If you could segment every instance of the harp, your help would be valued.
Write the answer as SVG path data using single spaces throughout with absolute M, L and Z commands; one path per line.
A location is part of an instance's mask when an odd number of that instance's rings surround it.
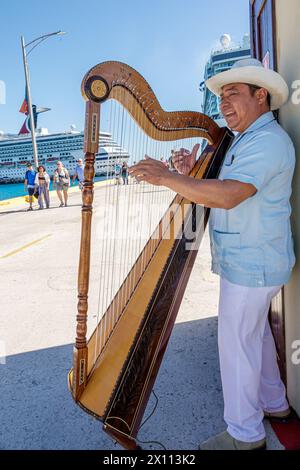
M 82 83 L 82 93 L 86 101 L 85 146 L 85 178 L 82 199 L 82 224 L 78 284 L 78 308 L 76 338 L 74 349 L 74 365 L 69 374 L 69 387 L 75 401 L 86 411 L 103 422 L 104 430 L 124 447 L 128 449 L 137 449 L 136 438 L 148 400 L 162 360 L 209 215 L 209 210 L 192 203 L 181 196 L 173 194 L 155 227 L 150 227 L 150 237 L 133 256 L 133 263 L 118 287 L 109 298 L 89 340 L 87 340 L 87 321 L 91 252 L 91 230 L 95 155 L 98 151 L 100 120 L 100 108 L 103 102 L 109 99 L 118 103 L 133 119 L 135 123 L 154 144 L 153 151 L 160 151 L 162 142 L 171 143 L 205 138 L 208 143 L 189 176 L 196 178 L 217 178 L 224 156 L 232 138 L 232 133 L 226 128 L 221 128 L 207 116 L 196 112 L 166 112 L 160 106 L 151 88 L 141 75 L 128 65 L 118 62 L 104 62 L 92 68 L 85 76 Z

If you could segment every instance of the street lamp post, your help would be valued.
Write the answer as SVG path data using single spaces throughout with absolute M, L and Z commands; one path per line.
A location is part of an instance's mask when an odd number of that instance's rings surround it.
M 38 155 L 36 139 L 35 132 L 35 125 L 33 113 L 31 96 L 30 83 L 29 72 L 26 52 L 25 45 L 24 37 L 22 35 L 21 39 L 23 58 L 25 77 L 26 82 L 27 100 L 28 107 L 30 118 L 30 128 L 31 132 L 33 149 L 34 163 L 34 164 L 37 170 L 38 167 Z
M 34 164 L 37 171 L 38 165 L 38 153 L 36 140 L 35 127 L 34 116 L 33 112 L 31 95 L 29 70 L 27 58 L 34 48 L 38 46 L 42 42 L 48 38 L 52 36 L 61 35 L 66 34 L 60 30 L 56 32 L 50 33 L 39 37 L 26 44 L 25 45 L 25 41 L 24 36 L 21 36 L 21 41 L 23 60 L 25 76 L 28 105 L 30 120 L 30 124 L 32 140 L 34 161 Z M 31 45 L 32 46 L 28 53 L 26 52 L 26 48 Z

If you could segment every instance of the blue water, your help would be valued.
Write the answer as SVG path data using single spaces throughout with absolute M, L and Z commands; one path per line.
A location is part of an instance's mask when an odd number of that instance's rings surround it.
M 0 201 L 3 200 L 21 196 L 26 196 L 28 193 L 24 191 L 24 184 L 22 183 L 14 183 L 10 184 L 0 184 Z M 95 181 L 101 181 L 107 178 L 105 177 L 107 176 L 99 176 L 94 178 Z M 52 182 L 51 180 L 50 189 L 54 189 L 52 187 Z M 78 184 L 77 180 L 74 184 L 74 186 L 78 185 Z

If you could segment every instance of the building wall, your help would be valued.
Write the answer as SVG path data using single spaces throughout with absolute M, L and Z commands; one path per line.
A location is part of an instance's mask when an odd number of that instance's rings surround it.
M 300 183 L 300 81 L 298 86 L 299 88 L 298 97 L 299 104 L 294 104 L 292 101 L 293 92 L 295 96 L 295 90 L 292 89 L 292 85 L 295 80 L 300 80 L 300 65 L 299 56 L 300 32 L 299 24 L 300 12 L 300 0 L 288 0 L 288 9 L 287 6 L 287 0 L 276 0 L 275 4 L 276 12 L 277 55 L 278 65 L 278 72 L 281 73 L 286 80 L 291 90 L 291 96 L 289 102 L 280 110 L 279 117 L 280 123 L 284 127 L 291 137 L 296 147 L 297 162 L 293 185 L 292 206 L 293 211 L 292 216 L 292 225 L 297 261 L 290 283 L 286 286 L 284 295 L 285 299 L 286 343 L 288 397 L 292 406 L 296 409 L 297 412 L 300 416 L 300 364 L 294 364 L 292 360 L 292 355 L 294 351 L 294 359 L 300 360 L 300 351 L 297 355 L 295 347 L 296 345 L 299 352 L 300 335 Z M 296 341 L 299 342 L 297 347 Z

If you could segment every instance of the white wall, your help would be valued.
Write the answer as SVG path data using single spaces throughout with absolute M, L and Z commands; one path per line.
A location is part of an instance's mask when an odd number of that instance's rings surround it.
M 300 0 L 276 0 L 277 57 L 278 63 L 278 72 L 281 73 L 286 80 L 291 90 L 291 96 L 289 102 L 280 111 L 279 119 L 281 124 L 287 131 L 295 144 L 297 156 L 297 165 L 293 185 L 292 206 L 293 210 L 292 219 L 292 224 L 297 262 L 291 281 L 285 290 L 286 347 L 287 367 L 288 397 L 291 404 L 300 416 L 300 364 L 294 364 L 292 360 L 292 355 L 295 350 L 291 348 L 295 341 L 300 342 L 300 86 L 298 96 L 299 104 L 293 104 L 292 97 L 295 92 L 292 88 L 293 81 L 299 80 L 300 85 Z M 300 351 L 296 358 L 300 359 Z

